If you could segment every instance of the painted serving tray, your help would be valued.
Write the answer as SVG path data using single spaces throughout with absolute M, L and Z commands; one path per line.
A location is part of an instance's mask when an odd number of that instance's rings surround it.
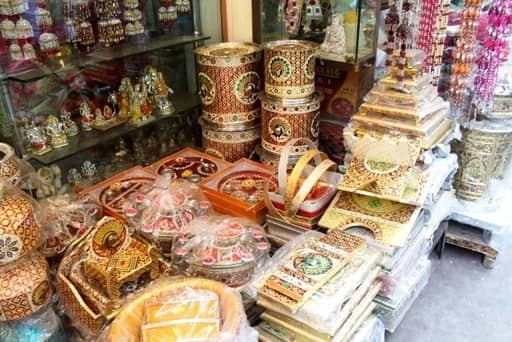
M 369 229 L 373 234 L 376 241 L 383 244 L 399 247 L 403 247 L 407 241 L 411 231 L 415 226 L 422 210 L 421 208 L 413 206 L 379 198 L 341 191 L 337 195 L 319 222 L 320 226 L 331 230 L 334 229 L 346 230 L 353 227 L 363 227 Z
M 221 213 L 236 216 L 240 216 L 252 219 L 259 223 L 264 222 L 267 211 L 264 201 L 265 189 L 265 184 L 272 175 L 273 170 L 265 165 L 243 158 L 210 177 L 199 183 L 199 185 L 207 197 L 211 202 L 215 210 Z
M 182 178 L 186 179 L 199 176 L 201 179 L 206 178 L 231 165 L 231 163 L 191 148 L 187 147 L 156 162 L 148 167 L 159 174 L 170 173 L 177 178 Z
M 112 216 L 121 220 L 125 220 L 123 213 L 123 207 L 125 203 L 132 196 L 138 193 L 146 193 L 150 191 L 157 176 L 155 172 L 140 166 L 135 166 L 101 182 L 80 192 L 79 196 L 83 198 L 88 197 L 102 206 L 106 214 Z

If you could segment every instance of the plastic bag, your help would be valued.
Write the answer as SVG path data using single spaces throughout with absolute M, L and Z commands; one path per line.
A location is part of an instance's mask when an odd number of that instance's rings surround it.
M 183 341 L 198 340 L 208 342 L 247 342 L 257 341 L 257 334 L 255 330 L 249 327 L 239 293 L 235 290 L 221 283 L 207 279 L 195 278 L 187 278 L 175 279 L 170 278 L 157 281 L 123 307 L 108 329 L 104 331 L 99 340 L 105 342 L 146 342 Z
M 198 276 L 220 281 L 232 287 L 240 287 L 251 281 L 255 275 L 263 269 L 269 257 L 270 244 L 267 239 L 263 228 L 250 220 L 227 216 L 213 216 L 200 218 L 194 221 L 185 228 L 182 235 L 176 238 L 173 244 L 172 257 L 173 265 L 177 266 L 181 271 L 190 276 Z

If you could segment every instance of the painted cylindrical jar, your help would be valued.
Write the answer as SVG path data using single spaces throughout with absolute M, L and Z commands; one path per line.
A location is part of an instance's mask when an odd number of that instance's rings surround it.
M 254 124 L 259 118 L 259 107 L 258 94 L 261 88 L 263 81 L 261 76 L 262 72 L 262 50 L 259 45 L 252 43 L 242 43 L 230 42 L 204 46 L 195 50 L 198 73 L 198 87 L 201 100 L 203 113 L 202 118 L 208 124 L 228 129 L 232 126 L 245 128 Z
M 236 131 L 224 131 L 215 129 L 208 125 L 203 120 L 199 120 L 202 126 L 202 144 L 206 153 L 227 161 L 233 162 L 245 157 L 249 157 L 254 152 L 260 141 L 261 126 L 259 125 L 244 130 Z
M 483 197 L 488 189 L 491 180 L 503 177 L 510 164 L 510 155 L 512 152 L 512 127 L 483 124 L 466 127 L 461 127 L 462 136 L 462 140 L 459 144 L 454 144 L 454 151 L 458 154 L 459 160 L 459 168 L 455 178 L 455 184 L 456 194 L 458 198 L 468 201 L 474 201 Z
M 15 193 L 4 194 L 0 201 L 0 266 L 6 265 L 21 258 L 36 249 L 41 243 L 42 230 L 36 221 L 32 204 L 29 198 L 23 195 Z
M 265 91 L 268 95 L 279 98 L 286 99 L 294 99 L 307 97 L 313 95 L 315 91 L 315 61 L 318 45 L 314 42 L 294 40 L 281 40 L 267 43 L 264 47 L 264 61 Z
M 262 93 L 260 96 L 262 104 L 262 130 L 261 134 L 262 138 L 262 147 L 269 152 L 278 155 L 289 140 L 299 138 L 307 138 L 318 143 L 319 131 L 320 109 L 321 96 L 315 93 L 313 96 L 302 100 L 284 101 L 275 98 Z M 296 145 L 291 155 L 301 155 L 308 150 L 307 145 Z
M 7 321 L 23 319 L 35 313 L 49 302 L 52 296 L 52 287 L 50 283 L 48 273 L 49 269 L 48 264 L 45 258 L 38 254 L 32 254 L 6 266 L 2 267 L 0 274 L 0 321 Z

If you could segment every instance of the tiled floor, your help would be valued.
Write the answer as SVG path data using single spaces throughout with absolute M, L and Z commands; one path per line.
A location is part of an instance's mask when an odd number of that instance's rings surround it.
M 503 234 L 504 242 L 493 269 L 486 269 L 482 266 L 480 255 L 448 245 L 441 261 L 436 255 L 432 255 L 432 274 L 428 284 L 394 334 L 386 334 L 386 341 L 395 342 L 460 342 L 471 342 L 475 341 L 494 342 L 512 342 L 512 233 Z

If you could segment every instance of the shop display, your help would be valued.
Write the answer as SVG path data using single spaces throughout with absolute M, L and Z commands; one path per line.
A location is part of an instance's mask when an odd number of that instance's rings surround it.
M 208 177 L 222 170 L 226 167 L 230 165 L 230 163 L 215 157 L 191 148 L 186 148 L 182 150 L 164 158 L 156 162 L 149 167 L 159 174 L 169 174 L 174 178 L 181 178 L 195 181 L 196 178 L 200 180 Z
M 57 287 L 66 313 L 72 317 L 74 325 L 91 333 L 97 333 L 104 323 L 113 318 L 122 304 L 125 296 L 143 287 L 149 282 L 157 278 L 165 269 L 154 248 L 131 236 L 127 226 L 116 219 L 109 217 L 103 217 L 96 225 L 87 236 L 72 249 L 62 260 L 59 266 L 57 277 Z M 124 261 L 133 260 L 129 264 Z
M 131 340 L 137 340 L 150 341 L 173 338 L 177 340 L 185 339 L 204 340 L 209 338 L 219 340 L 236 340 L 252 342 L 257 341 L 257 334 L 248 325 L 240 296 L 236 291 L 219 282 L 198 278 L 188 278 L 179 280 L 165 279 L 149 288 L 136 298 L 125 305 L 106 332 L 106 341 Z
M 259 223 L 264 222 L 266 213 L 267 212 L 264 201 L 265 191 L 265 184 L 272 175 L 272 170 L 266 166 L 246 159 L 242 159 L 212 176 L 200 182 L 199 185 L 207 197 L 211 202 L 215 210 L 221 213 L 237 216 L 246 217 L 254 220 Z
M 177 238 L 174 244 L 172 258 L 173 264 L 179 268 L 186 274 L 193 277 L 202 277 L 222 282 L 231 287 L 240 287 L 251 281 L 254 275 L 258 273 L 264 267 L 267 260 L 270 246 L 266 239 L 264 229 L 250 221 L 231 217 L 211 216 L 211 217 L 192 222 L 182 233 L 183 235 Z

